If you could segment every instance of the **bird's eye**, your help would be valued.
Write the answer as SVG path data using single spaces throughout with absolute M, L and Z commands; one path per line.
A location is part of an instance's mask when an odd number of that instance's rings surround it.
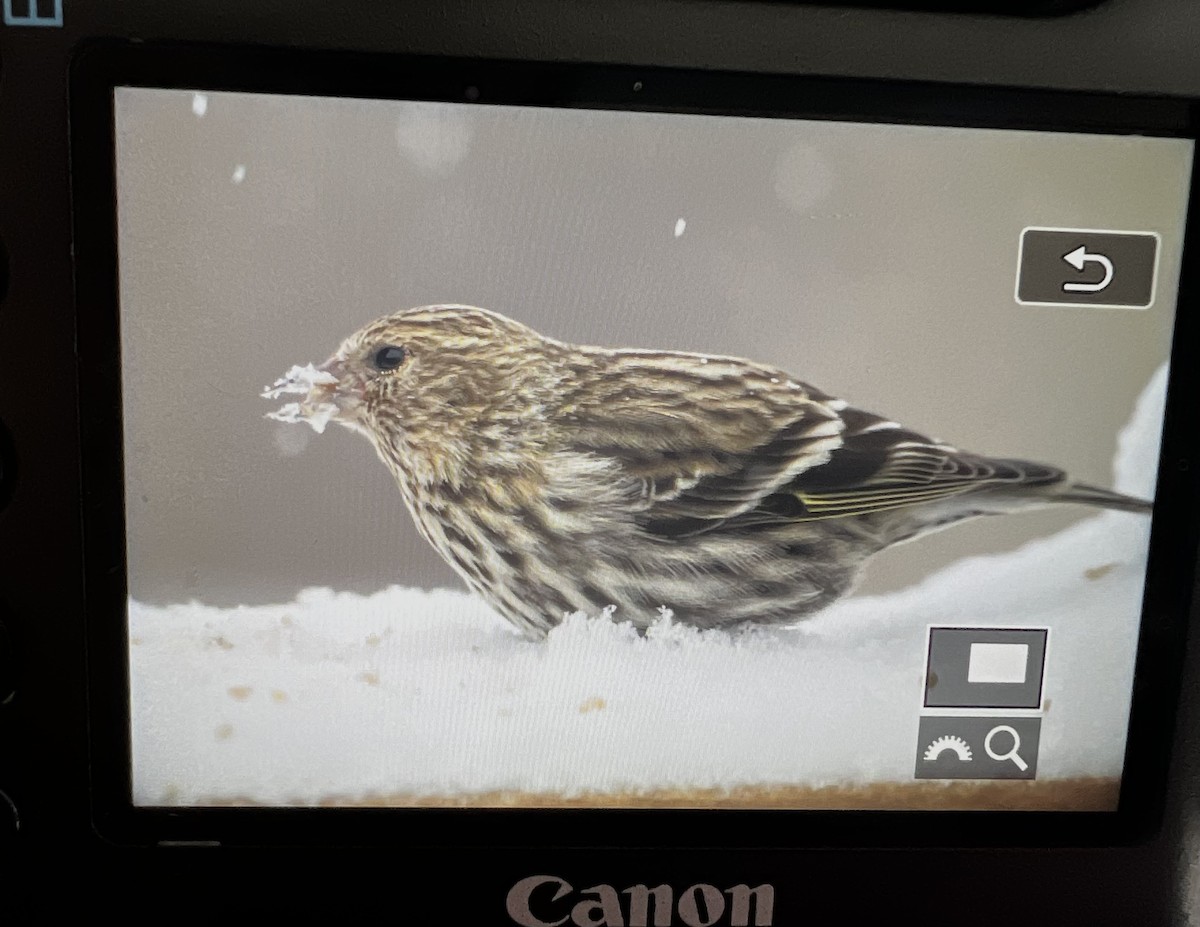
M 399 367 L 408 354 L 403 347 L 395 345 L 386 345 L 375 352 L 372 358 L 373 367 L 381 371 L 390 371 Z

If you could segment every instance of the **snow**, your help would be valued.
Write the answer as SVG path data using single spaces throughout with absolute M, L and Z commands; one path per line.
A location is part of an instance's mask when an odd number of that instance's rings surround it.
M 1143 515 L 1105 511 L 1012 553 L 961 560 L 907 589 L 883 596 L 849 598 L 794 629 L 703 633 L 675 623 L 666 612 L 644 637 L 615 617 L 572 615 L 543 642 L 524 641 L 477 599 L 463 592 L 392 587 L 368 596 L 311 588 L 285 604 L 221 609 L 194 602 L 157 607 L 130 601 L 134 799 L 139 804 L 185 805 L 244 800 L 284 805 L 391 795 L 440 796 L 504 789 L 552 793 L 764 784 L 856 784 L 912 781 L 928 625 L 1050 627 L 1038 779 L 1121 775 L 1149 523 Z M 1119 441 L 1114 468 L 1120 490 L 1148 494 L 1154 482 L 1166 369 L 1152 379 Z M 272 388 L 283 392 L 309 374 L 295 368 Z
M 194 93 L 192 100 L 192 111 L 198 117 L 202 117 L 206 114 L 208 105 L 208 95 L 200 93 Z
M 319 370 L 311 362 L 303 366 L 295 365 L 271 385 L 264 388 L 261 394 L 262 398 L 277 398 L 281 395 L 291 393 L 298 393 L 307 394 L 314 385 L 321 384 L 331 385 L 337 383 L 337 378 L 327 372 Z
M 246 166 L 239 164 L 235 168 L 231 178 L 233 183 L 238 184 L 242 183 L 245 179 L 246 175 Z
M 680 238 L 686 229 L 686 220 L 683 218 L 679 218 L 676 223 L 674 229 L 674 234 L 675 238 Z
M 1163 413 L 1169 367 L 1164 364 L 1155 373 L 1137 401 L 1131 420 L 1118 436 L 1117 454 L 1114 463 L 1114 487 L 1116 491 L 1144 498 L 1152 498 L 1155 490 L 1157 463 L 1157 449 L 1161 441 Z M 1154 456 L 1148 457 L 1148 449 L 1154 449 Z
M 306 397 L 303 401 L 287 403 L 277 410 L 266 414 L 266 418 L 287 423 L 306 422 L 319 434 L 323 432 L 330 419 L 338 410 L 336 404 L 327 402 L 311 403 L 307 397 L 316 385 L 338 383 L 337 378 L 310 363 L 304 366 L 295 365 L 272 385 L 265 387 L 260 396 L 264 398 L 275 399 L 284 394 L 300 394 Z
M 337 411 L 337 405 L 330 403 L 322 403 L 315 406 L 296 402 L 285 404 L 275 411 L 265 414 L 266 418 L 287 423 L 294 423 L 303 422 L 309 424 L 317 434 L 323 433 L 329 421 Z

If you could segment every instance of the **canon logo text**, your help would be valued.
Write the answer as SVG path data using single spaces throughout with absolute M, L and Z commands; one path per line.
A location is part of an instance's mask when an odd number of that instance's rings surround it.
M 577 890 L 564 879 L 551 875 L 536 875 L 520 880 L 508 893 L 506 904 L 508 915 L 520 927 L 647 927 L 773 927 L 774 888 L 768 883 L 753 888 L 741 883 L 723 891 L 711 885 L 697 883 L 676 894 L 671 886 L 664 884 L 651 888 L 641 884 L 618 890 L 605 883 Z

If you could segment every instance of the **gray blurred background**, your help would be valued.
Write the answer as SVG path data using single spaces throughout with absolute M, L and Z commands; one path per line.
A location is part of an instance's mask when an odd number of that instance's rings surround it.
M 262 418 L 273 407 L 257 393 L 294 363 L 320 362 L 364 322 L 399 309 L 440 301 L 494 308 L 563 341 L 729 353 L 781 366 L 826 391 L 975 452 L 1048 461 L 1098 485 L 1110 485 L 1115 439 L 1141 389 L 1168 353 L 1190 158 L 1186 143 L 1174 140 L 328 99 L 124 89 L 117 92 L 119 227 L 130 594 L 151 604 L 194 599 L 218 605 L 286 600 L 311 584 L 368 592 L 390 584 L 463 587 L 417 535 L 390 477 L 365 440 L 334 426 L 324 434 Z M 1013 299 L 1018 237 L 1026 225 L 1157 231 L 1163 238 L 1156 303 L 1146 311 L 1021 307 Z M 899 588 L 958 557 L 1013 548 L 1088 514 L 1067 508 L 974 522 L 881 554 L 870 567 L 862 593 Z

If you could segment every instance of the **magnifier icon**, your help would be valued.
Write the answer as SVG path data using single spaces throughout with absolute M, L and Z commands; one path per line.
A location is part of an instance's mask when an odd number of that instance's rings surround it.
M 1018 754 L 1021 743 L 1018 732 L 1012 727 L 1008 725 L 1000 725 L 991 729 L 985 739 L 984 747 L 986 752 L 993 760 L 1000 761 L 1010 760 L 1023 772 L 1028 769 L 1028 765 Z M 998 753 L 993 750 L 992 743 L 993 739 L 997 734 L 1002 732 L 1011 735 L 1013 742 L 1011 749 L 1005 753 Z

